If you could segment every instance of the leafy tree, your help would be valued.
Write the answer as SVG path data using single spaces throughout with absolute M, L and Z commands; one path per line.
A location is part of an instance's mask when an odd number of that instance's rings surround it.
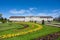
M 0 19 L 2 16 L 2 14 L 0 14 Z
M 45 23 L 43 19 L 42 22 L 43 26 Z
M 3 19 L 3 17 L 1 17 L 0 20 L 1 22 Z
M 7 18 L 5 18 L 2 20 L 2 24 L 3 23 L 7 22 Z
M 0 22 L 4 21 L 3 20 L 3 17 L 0 17 Z
M 60 22 L 60 16 L 59 16 L 55 18 L 54 21 Z
M 2 23 L 5 23 L 5 20 L 2 20 Z
M 60 23 L 60 17 L 59 15 L 58 20 Z
M 0 22 L 4 23 L 7 22 L 7 18 L 3 18 L 1 13 L 0 15 Z
M 6 21 L 7 21 L 7 18 L 3 19 Z
M 2 14 L 0 14 L 0 21 L 2 21 Z

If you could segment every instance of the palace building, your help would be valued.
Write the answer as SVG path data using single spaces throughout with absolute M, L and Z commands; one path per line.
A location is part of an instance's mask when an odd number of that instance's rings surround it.
M 53 21 L 53 17 L 49 16 L 10 16 L 9 19 L 11 21 L 22 21 L 26 22 L 33 21 L 37 21 L 38 22 L 43 20 L 46 21 Z

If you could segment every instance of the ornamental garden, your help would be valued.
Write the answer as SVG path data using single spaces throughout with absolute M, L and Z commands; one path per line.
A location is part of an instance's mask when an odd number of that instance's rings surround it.
M 60 28 L 56 27 L 43 25 L 38 23 L 32 22 L 9 22 L 7 23 L 0 23 L 0 40 L 35 40 L 36 39 L 37 40 L 40 36 L 40 38 L 48 35 L 51 34 L 58 32 L 60 32 Z M 43 40 L 43 38 L 41 39 Z M 60 35 L 60 34 L 59 33 L 59 35 Z
M 46 25 L 44 21 L 43 19 L 41 25 L 40 23 L 32 22 L 12 22 L 5 18 L 3 18 L 0 14 L 0 40 L 60 40 L 60 27 L 50 26 L 52 25 Z M 60 25 L 60 24 L 59 23 L 59 25 Z

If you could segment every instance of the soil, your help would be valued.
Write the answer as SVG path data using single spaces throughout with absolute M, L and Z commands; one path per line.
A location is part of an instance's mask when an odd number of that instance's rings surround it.
M 25 24 L 20 24 L 24 26 L 24 28 L 26 28 L 30 26 L 26 24 Z
M 60 31 L 52 34 L 51 34 L 41 37 L 33 39 L 34 40 L 56 40 L 59 36 L 60 38 Z

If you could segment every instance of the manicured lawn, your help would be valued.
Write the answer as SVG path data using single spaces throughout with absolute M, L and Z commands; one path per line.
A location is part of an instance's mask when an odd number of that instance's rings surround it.
M 56 39 L 56 40 L 60 40 L 60 37 Z
M 21 36 L 12 37 L 12 38 L 6 38 L 6 39 L 2 39 L 2 40 L 31 40 L 35 38 L 41 37 L 50 34 L 54 33 L 54 32 L 57 32 L 60 31 L 60 28 L 57 28 L 58 27 L 46 26 L 46 25 L 42 25 L 43 28 L 35 32 L 29 33 L 28 34 L 22 35 Z M 20 26 L 20 23 L 17 23 L 17 24 L 12 23 L 13 25 L 11 26 L 11 28 L 9 28 L 10 26 L 6 24 L 1 24 L 1 25 L 5 25 L 8 26 L 7 29 L 4 29 L 5 27 L 2 28 L 3 29 L 3 32 L 0 33 L 0 35 L 3 34 L 7 33 L 8 34 L 8 33 L 13 33 L 13 31 L 12 30 L 15 30 L 17 28 L 16 26 L 18 26 L 19 25 Z M 30 29 L 34 29 L 34 28 L 37 28 L 38 26 L 36 26 L 37 24 L 34 23 L 25 23 L 28 24 Z M 27 30 L 24 29 L 19 31 L 26 31 L 29 30 L 28 28 Z M 35 24 L 36 27 L 32 28 L 32 25 L 34 25 Z M 16 32 L 14 32 L 15 34 Z M 38 24 L 38 25 L 40 25 Z M 6 32 L 6 31 L 8 31 Z M 23 26 L 22 26 L 23 27 Z M 9 28 L 9 29 L 8 28 Z
M 3 26 L 1 29 L 3 30 L 0 30 L 0 36 L 8 34 L 11 34 L 20 32 L 25 31 L 23 32 L 30 30 L 30 29 L 34 29 L 38 27 L 38 26 L 34 24 L 36 23 L 29 23 L 25 22 L 27 23 L 14 23 L 10 24 L 12 23 L 8 24 L 10 23 L 6 24 L 2 24 L 1 26 Z M 19 29 L 24 27 L 20 24 L 26 24 L 30 26 L 26 29 Z M 5 27 L 5 26 L 9 25 L 8 26 L 6 29 Z M 36 26 L 33 28 L 32 25 Z M 2 25 L 6 25 L 4 26 Z M 10 27 L 11 25 L 11 29 Z M 14 25 L 14 26 L 13 27 L 13 25 Z
M 0 26 L 0 31 L 6 30 L 14 28 L 15 28 L 19 27 L 17 26 L 24 27 L 20 25 L 15 23 L 1 23 Z
M 14 29 L 15 30 L 19 28 L 22 28 L 23 26 L 19 24 L 13 23 L 2 23 L 4 24 L 0 24 L 0 35 L 12 33 L 14 33 Z

